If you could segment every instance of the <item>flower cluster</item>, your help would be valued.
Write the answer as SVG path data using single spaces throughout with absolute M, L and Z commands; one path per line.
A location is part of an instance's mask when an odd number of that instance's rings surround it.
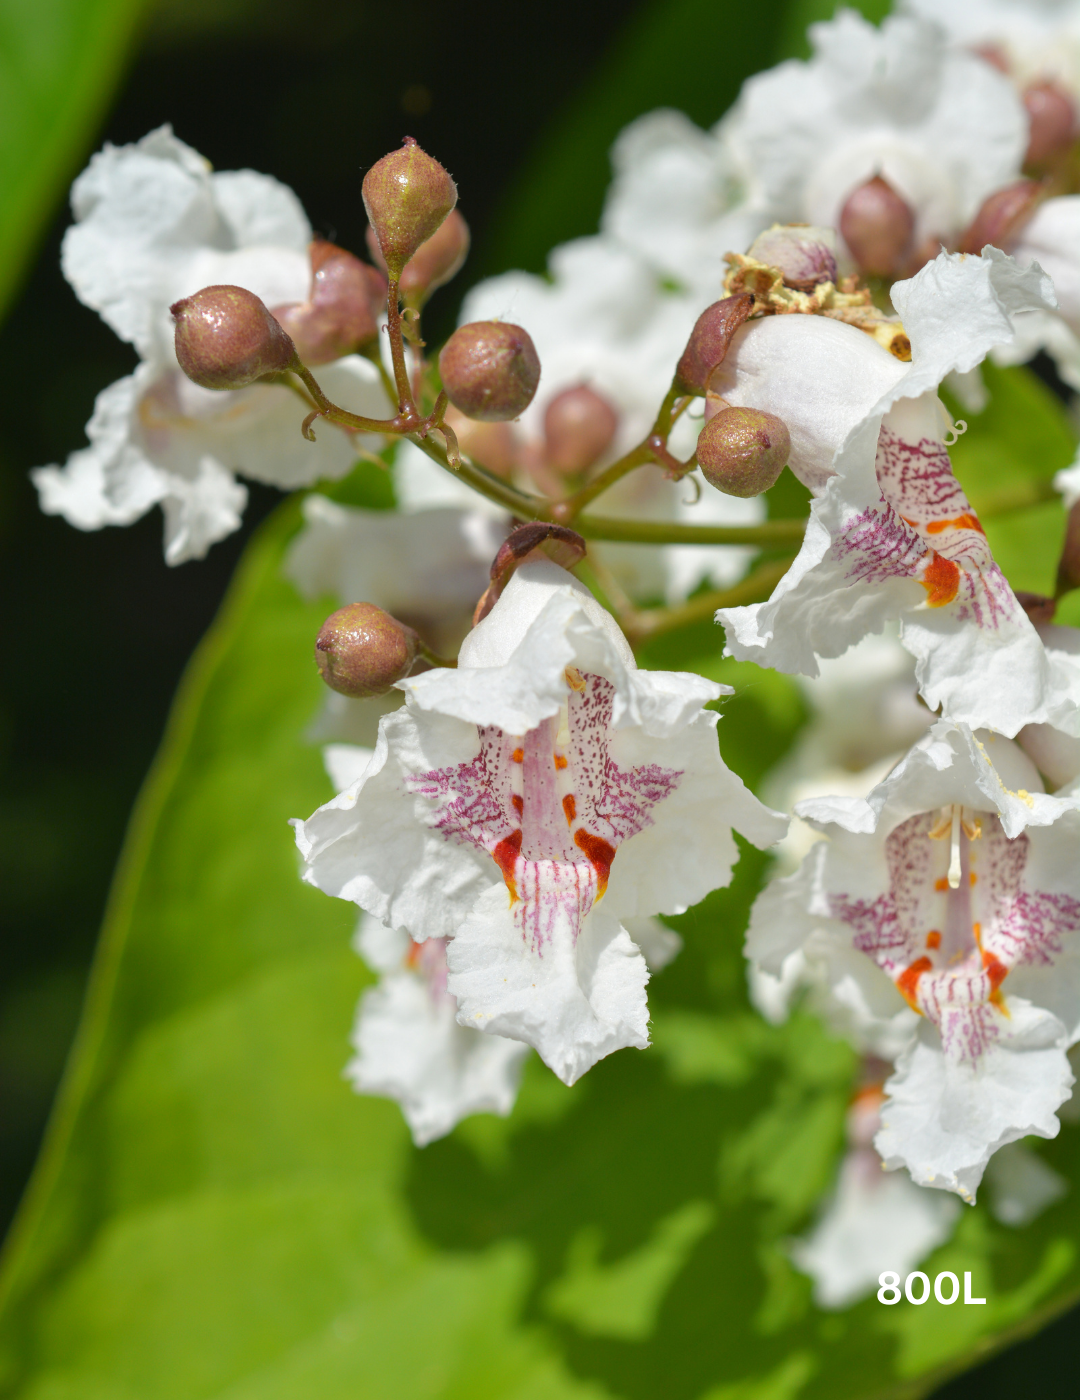
M 460 269 L 469 242 L 453 179 L 409 137 L 364 177 L 371 263 L 313 236 L 291 192 L 252 171 L 217 175 L 166 130 L 97 157 L 76 183 L 63 267 L 78 295 L 138 350 L 139 368 L 100 396 L 83 451 L 35 474 L 44 508 L 89 529 L 164 507 L 168 562 L 196 557 L 237 525 L 245 496 L 236 473 L 289 488 L 347 475 L 358 456 L 390 473 L 397 510 L 369 510 L 311 493 L 283 567 L 304 596 L 339 598 L 315 645 L 330 694 L 315 727 L 337 795 L 295 826 L 306 881 L 362 910 L 356 946 L 379 979 L 362 998 L 348 1075 L 359 1091 L 394 1097 L 421 1146 L 474 1112 L 509 1113 L 528 1046 L 568 1085 L 616 1049 L 649 1045 L 647 982 L 681 946 L 663 922 L 731 881 L 739 836 L 779 857 L 752 911 L 746 946 L 753 1002 L 773 1022 L 801 1000 L 858 1048 L 862 1064 L 835 1189 L 792 1252 L 825 1307 L 846 1306 L 902 1258 L 912 1265 L 943 1240 L 988 1171 L 1000 1217 L 1018 1225 L 1055 1199 L 1061 1185 L 1020 1140 L 1055 1135 L 1074 1080 L 1068 1056 L 1080 1029 L 1080 631 L 1053 621 L 1059 601 L 1080 585 L 1080 465 L 1056 476 L 1068 514 L 1053 597 L 1015 592 L 991 545 L 948 451 L 966 427 L 947 406 L 986 407 L 980 366 L 1052 354 L 1064 385 L 1080 388 L 1080 20 L 1006 1 L 932 7 L 913 0 L 878 29 L 850 11 L 810 29 L 813 56 L 757 75 L 711 133 L 668 111 L 641 117 L 618 139 L 601 232 L 552 251 L 547 278 L 512 271 L 470 289 L 458 328 L 435 358 L 419 330 L 427 297 Z M 696 665 L 713 619 L 712 653 L 802 677 L 813 717 L 758 799 L 719 756 L 717 703 L 732 690 L 696 673 L 639 668 L 634 651 L 686 628 Z

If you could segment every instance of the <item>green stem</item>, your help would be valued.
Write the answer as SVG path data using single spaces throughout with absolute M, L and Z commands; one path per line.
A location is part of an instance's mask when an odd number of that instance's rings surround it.
M 402 325 L 397 280 L 391 279 L 388 286 L 388 330 L 398 402 L 399 414 L 404 416 L 410 409 L 416 413 L 404 352 Z
M 421 437 L 417 434 L 409 433 L 409 440 L 446 471 L 483 496 L 524 520 L 544 519 L 552 515 L 550 503 L 543 498 L 527 495 L 476 466 L 463 456 L 458 467 L 451 466 L 444 449 L 429 437 Z
M 677 607 L 661 608 L 628 613 L 620 617 L 620 624 L 632 644 L 636 646 L 659 635 L 712 618 L 718 609 L 763 601 L 770 596 L 775 586 L 786 573 L 793 561 L 792 556 L 784 559 L 769 561 L 751 572 L 739 583 L 727 589 L 706 592 Z
M 575 520 L 573 528 L 587 539 L 664 544 L 755 545 L 759 547 L 782 547 L 800 543 L 805 529 L 805 518 L 768 521 L 751 526 L 694 525 L 660 521 L 627 520 L 585 515 Z

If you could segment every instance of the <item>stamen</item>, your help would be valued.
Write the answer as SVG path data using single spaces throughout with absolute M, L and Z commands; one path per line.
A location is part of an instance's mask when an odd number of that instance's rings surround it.
M 576 667 L 567 666 L 564 673 L 566 681 L 569 687 L 576 692 L 580 693 L 585 691 L 586 687 L 586 683 L 581 673 Z
M 949 888 L 954 890 L 959 887 L 961 878 L 961 855 L 960 840 L 962 808 L 958 805 L 954 805 L 952 809 L 951 836 L 951 858 L 947 876 Z

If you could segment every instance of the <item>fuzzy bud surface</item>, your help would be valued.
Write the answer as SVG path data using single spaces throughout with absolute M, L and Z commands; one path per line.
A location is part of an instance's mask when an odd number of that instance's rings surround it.
M 258 296 L 240 287 L 216 284 L 174 303 L 169 309 L 175 321 L 175 346 L 177 358 L 185 374 L 202 387 L 218 390 L 232 390 L 245 387 L 265 375 L 286 370 L 296 363 L 296 351 L 292 341 Z
M 375 231 L 389 275 L 395 279 L 400 277 L 405 266 L 421 246 L 434 235 L 457 202 L 457 187 L 449 173 L 410 137 L 406 137 L 401 148 L 383 157 L 365 175 L 362 188 L 364 205 L 371 225 Z
M 787 462 L 791 447 L 789 431 L 783 421 L 773 414 L 752 408 L 728 407 L 722 409 L 707 421 L 699 436 L 696 455 L 703 474 L 709 483 L 724 493 L 740 497 L 753 497 L 761 494 L 774 484 Z
M 411 670 L 419 651 L 419 638 L 414 631 L 371 603 L 358 602 L 347 605 L 333 613 L 322 626 L 316 640 L 315 657 L 322 679 L 331 689 L 353 698 L 369 698 L 385 693 Z
M 469 418 L 487 422 L 507 421 L 519 416 L 530 404 L 538 387 L 541 370 L 539 358 L 531 338 L 523 328 L 502 321 L 479 321 L 461 326 L 447 342 L 438 359 L 444 388 L 452 404 Z
M 322 365 L 354 352 L 378 336 L 378 315 L 386 302 L 386 284 L 384 276 L 349 252 L 323 240 L 316 240 L 310 246 L 312 282 L 308 301 L 275 307 L 272 314 L 291 337 L 302 361 L 309 365 Z

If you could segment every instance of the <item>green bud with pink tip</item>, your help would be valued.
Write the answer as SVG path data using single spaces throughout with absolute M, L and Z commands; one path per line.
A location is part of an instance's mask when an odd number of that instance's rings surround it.
M 424 152 L 412 137 L 406 137 L 401 148 L 383 157 L 365 175 L 362 186 L 363 200 L 370 224 L 374 230 L 390 279 L 398 281 L 406 265 L 421 246 L 435 234 L 457 202 L 457 185 L 442 165 Z

